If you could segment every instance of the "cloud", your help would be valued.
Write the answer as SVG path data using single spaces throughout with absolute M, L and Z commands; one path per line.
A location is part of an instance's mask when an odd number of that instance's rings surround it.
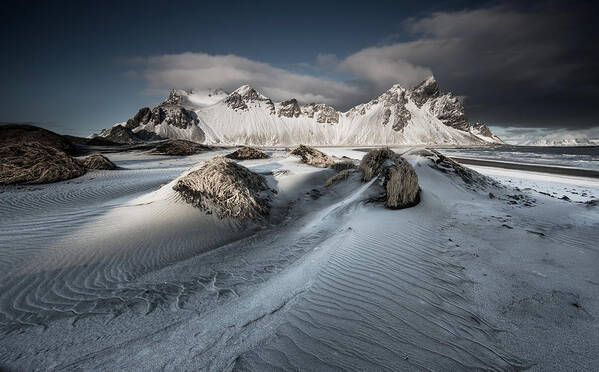
M 215 87 L 231 90 L 243 84 L 250 84 L 276 100 L 295 98 L 303 102 L 325 102 L 343 110 L 372 98 L 397 82 L 409 88 L 434 73 L 443 91 L 451 91 L 456 95 L 466 97 L 466 109 L 472 120 L 498 125 L 553 127 L 586 127 L 598 125 L 596 103 L 599 99 L 599 55 L 597 31 L 592 28 L 585 30 L 584 25 L 592 25 L 594 21 L 583 6 L 557 8 L 545 4 L 528 8 L 506 5 L 447 12 L 437 12 L 402 22 L 402 43 L 397 35 L 384 39 L 385 45 L 378 44 L 343 57 L 332 54 L 318 54 L 311 68 L 305 64 L 301 74 L 265 63 L 234 55 L 211 55 L 203 53 L 183 53 L 138 58 L 127 62 L 143 67 L 141 72 L 149 84 L 147 91 L 159 90 L 172 87 L 202 88 Z M 343 81 L 321 76 L 343 76 Z
M 586 32 L 580 27 L 590 21 L 582 8 L 575 10 L 536 7 L 528 9 L 519 9 L 504 5 L 487 8 L 449 12 L 438 12 L 404 21 L 403 28 L 412 40 L 367 48 L 352 54 L 339 62 L 339 68 L 379 89 L 398 81 L 405 85 L 412 85 L 433 71 L 442 88 L 468 97 L 467 106 L 468 112 L 476 120 L 498 123 L 525 123 L 549 126 L 558 125 L 584 126 L 597 124 L 597 111 L 591 103 L 599 98 L 599 74 L 596 68 L 599 62 L 599 55 L 593 41 L 597 39 L 597 32 Z M 564 118 L 570 119 L 564 124 Z
M 234 55 L 211 55 L 203 53 L 184 53 L 153 56 L 137 61 L 145 68 L 143 73 L 150 86 L 149 91 L 166 87 L 189 88 L 212 88 L 216 87 L 228 90 L 233 90 L 244 84 L 250 84 L 275 100 L 285 100 L 291 98 L 296 98 L 303 102 L 323 102 L 335 105 L 341 105 L 343 101 L 353 96 L 359 95 L 359 88 L 350 84 L 317 77 L 305 74 L 299 74 L 275 67 L 269 64 Z

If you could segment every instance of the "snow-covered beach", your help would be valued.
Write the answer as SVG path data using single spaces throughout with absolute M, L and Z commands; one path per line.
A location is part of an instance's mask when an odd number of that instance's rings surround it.
M 593 370 L 598 364 L 599 331 L 596 319 L 599 315 L 598 240 L 597 179 L 475 166 L 479 173 L 471 181 L 436 163 L 427 150 L 405 147 L 396 149 L 415 167 L 421 188 L 421 202 L 413 208 L 390 210 L 368 200 L 373 192 L 372 183 L 360 183 L 358 174 L 327 188 L 323 184 L 335 172 L 302 164 L 282 150 L 268 150 L 271 159 L 240 161 L 243 166 L 266 176 L 269 186 L 278 191 L 266 226 L 210 216 L 182 201 L 172 189 L 173 180 L 216 155 L 232 151 L 222 150 L 184 157 L 168 157 L 139 152 L 105 154 L 122 169 L 111 171 L 92 171 L 77 179 L 41 186 L 7 186 L 0 188 L 0 367 L 10 370 L 271 370 L 428 370 L 469 369 L 512 370 L 529 367 L 533 370 L 564 369 Z M 349 147 L 320 148 L 340 160 L 343 156 L 359 161 L 365 153 Z

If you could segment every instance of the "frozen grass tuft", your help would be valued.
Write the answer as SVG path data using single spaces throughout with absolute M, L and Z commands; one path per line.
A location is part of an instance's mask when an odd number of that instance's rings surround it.
M 392 209 L 398 209 L 410 207 L 418 204 L 420 187 L 419 189 L 418 177 L 413 167 L 408 162 L 402 159 L 397 164 L 387 167 L 385 171 L 385 189 L 386 191 L 385 206 Z
M 334 164 L 334 160 L 329 156 L 318 150 L 313 147 L 304 145 L 301 145 L 289 153 L 292 155 L 301 157 L 302 162 L 307 164 L 316 166 L 325 168 Z
M 229 159 L 218 156 L 208 161 L 199 169 L 190 173 L 178 181 L 173 188 L 189 203 L 209 212 L 214 212 L 221 218 L 227 217 L 259 220 L 265 218 L 269 211 L 269 202 L 267 197 L 262 195 L 269 190 L 264 176 L 257 174 Z
M 362 173 L 362 179 L 365 183 L 369 181 L 374 177 L 378 175 L 382 172 L 386 162 L 388 165 L 397 161 L 398 156 L 394 152 L 388 148 L 377 149 L 371 150 L 365 155 L 363 157 L 358 168 Z
M 107 170 L 113 170 L 117 168 L 115 164 L 103 155 L 99 154 L 95 154 L 85 157 L 82 162 L 84 167 L 88 169 Z
M 396 154 L 388 148 L 370 150 L 363 158 L 358 168 L 362 174 L 362 179 L 365 183 L 371 180 L 375 177 L 382 176 L 384 189 L 385 191 L 381 199 L 383 199 L 386 207 L 393 209 L 398 209 L 410 207 L 418 204 L 420 191 L 417 174 L 414 169 L 407 161 Z
M 228 158 L 236 160 L 265 159 L 270 157 L 264 152 L 255 148 L 247 146 L 243 146 L 233 152 L 225 156 Z
M 78 160 L 73 158 L 62 151 L 50 146 L 35 142 L 0 146 L 0 184 L 40 184 L 56 182 L 70 179 L 81 176 L 86 173 L 86 169 Z
M 185 140 L 175 139 L 177 140 L 169 140 L 161 142 L 154 147 L 154 152 L 160 154 L 174 156 L 187 156 L 202 153 L 213 149 L 211 147 L 194 142 Z
M 336 174 L 328 179 L 324 185 L 328 187 L 334 184 L 345 180 L 349 177 L 351 170 L 347 169 L 345 169 Z
M 345 161 L 337 162 L 332 165 L 331 164 L 331 168 L 338 172 L 345 170 L 354 169 L 356 168 L 355 164 L 351 161 L 347 160 Z

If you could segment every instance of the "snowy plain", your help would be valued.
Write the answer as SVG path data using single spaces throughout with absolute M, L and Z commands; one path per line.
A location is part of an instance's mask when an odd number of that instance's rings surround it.
M 467 183 L 455 173 L 444 171 L 418 148 L 395 148 L 415 166 L 422 191 L 420 205 L 402 210 L 389 210 L 367 200 L 378 192 L 376 182 L 362 183 L 357 173 L 330 188 L 323 185 L 335 171 L 307 166 L 280 149 L 268 149 L 271 159 L 243 161 L 243 165 L 266 176 L 270 186 L 278 191 L 266 225 L 216 218 L 185 204 L 172 189 L 172 181 L 207 159 L 233 150 L 225 150 L 186 157 L 166 157 L 139 152 L 105 154 L 122 169 L 114 171 L 93 171 L 75 180 L 40 186 L 2 187 L 0 196 L 0 367 L 10 370 L 239 370 L 521 370 L 594 370 L 599 368 L 599 274 L 599 206 L 583 202 L 599 195 L 595 180 L 577 178 L 565 180 L 558 177 L 475 167 L 482 175 L 476 183 Z M 343 155 L 358 162 L 365 153 L 363 149 L 333 147 L 320 149 L 340 160 Z M 560 200 L 563 185 L 587 199 Z M 538 192 L 552 189 L 558 198 Z

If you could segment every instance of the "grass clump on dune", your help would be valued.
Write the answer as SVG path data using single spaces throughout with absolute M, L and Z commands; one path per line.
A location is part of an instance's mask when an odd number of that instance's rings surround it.
M 393 151 L 388 148 L 377 149 L 371 150 L 365 155 L 363 157 L 358 168 L 362 173 L 362 180 L 366 182 L 370 181 L 374 177 L 380 174 L 383 170 L 386 164 L 390 165 L 396 162 L 398 157 Z
M 185 140 L 175 139 L 177 140 L 169 140 L 158 143 L 154 149 L 154 153 L 173 156 L 186 156 L 198 154 L 207 151 L 212 150 L 211 147 L 194 142 Z
M 351 170 L 347 169 L 345 169 L 336 174 L 328 179 L 324 185 L 328 187 L 334 184 L 342 181 L 347 179 L 349 177 Z
M 82 162 L 84 167 L 88 169 L 107 170 L 113 170 L 117 168 L 115 164 L 103 155 L 99 154 L 95 154 L 85 157 Z
M 56 182 L 70 179 L 81 176 L 86 173 L 86 169 L 81 162 L 58 149 L 47 145 L 35 142 L 36 143 L 22 143 L 11 145 L 0 146 L 0 157 L 2 160 L 0 163 L 0 184 L 40 184 Z
M 386 193 L 385 206 L 392 209 L 406 208 L 418 204 L 419 200 L 419 190 L 418 177 L 413 167 L 408 162 L 403 159 L 399 163 L 388 167 L 385 171 L 385 179 L 384 183 Z
M 300 156 L 302 162 L 307 164 L 325 168 L 334 164 L 334 160 L 329 156 L 313 147 L 304 145 L 300 145 L 289 154 L 296 156 Z
M 354 163 L 351 161 L 347 160 L 345 161 L 337 162 L 331 165 L 330 167 L 336 171 L 339 172 L 345 170 L 355 169 L 356 167 Z
M 265 159 L 270 157 L 264 152 L 255 148 L 247 146 L 243 146 L 233 152 L 225 156 L 228 158 L 236 160 Z
M 367 182 L 380 175 L 383 181 L 384 194 L 381 199 L 383 199 L 386 207 L 393 209 L 398 209 L 410 207 L 418 204 L 420 191 L 417 174 L 414 169 L 407 161 L 396 154 L 388 148 L 370 150 L 363 158 L 358 169 L 362 172 L 362 181 Z
M 187 202 L 208 212 L 214 212 L 221 218 L 230 217 L 235 218 L 262 219 L 267 216 L 270 208 L 268 198 L 264 193 L 269 189 L 264 176 L 257 174 L 229 159 L 218 156 L 208 161 L 199 169 L 190 173 L 179 180 L 173 187 Z

